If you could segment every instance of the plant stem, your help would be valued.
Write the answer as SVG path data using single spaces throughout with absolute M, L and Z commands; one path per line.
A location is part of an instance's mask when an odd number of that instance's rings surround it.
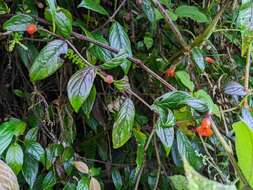
M 171 29 L 174 33 L 178 41 L 185 51 L 188 52 L 190 49 L 189 45 L 186 42 L 183 37 L 178 28 L 174 23 L 170 16 L 168 15 L 167 11 L 160 2 L 159 0 L 152 0 L 153 2 L 158 8 L 160 10 L 166 21 L 170 27 Z
M 213 117 L 209 117 L 211 118 L 211 125 L 214 132 L 216 136 L 217 136 L 221 143 L 234 169 L 237 173 L 240 179 L 244 185 L 247 189 L 251 189 L 249 183 L 248 183 L 246 178 L 237 164 L 237 163 L 234 157 L 232 148 L 231 148 L 225 140 L 222 135 L 219 131 L 215 123 L 212 118 Z
M 251 54 L 252 44 L 250 43 L 247 54 L 246 63 L 245 72 L 245 76 L 244 87 L 247 94 L 249 90 L 249 75 L 250 71 L 251 59 Z M 246 98 L 244 102 L 244 107 L 248 107 L 248 102 Z

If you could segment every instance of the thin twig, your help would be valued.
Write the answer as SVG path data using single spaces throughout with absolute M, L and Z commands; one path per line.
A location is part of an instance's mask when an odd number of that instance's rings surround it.
M 161 164 L 162 166 L 160 157 L 159 152 L 159 151 L 156 139 L 156 136 L 154 136 L 154 137 L 153 141 L 154 139 L 154 144 L 156 155 L 158 168 L 157 173 L 156 182 L 154 188 L 154 190 L 156 190 L 158 187 L 159 181 L 161 170 Z
M 252 45 L 250 42 L 250 45 L 248 47 L 247 57 L 246 61 L 245 74 L 244 87 L 246 92 L 248 92 L 249 88 L 249 76 L 250 72 L 251 58 L 251 49 Z M 248 102 L 246 98 L 244 102 L 244 107 L 248 107 Z
M 166 10 L 160 2 L 159 0 L 153 0 L 153 3 L 158 7 L 171 29 L 174 33 L 178 41 L 185 51 L 187 52 L 191 49 L 190 48 L 187 43 L 184 39 L 178 28 L 174 23 L 170 16 L 168 14 Z
M 122 7 L 123 7 L 127 0 L 123 0 L 119 6 L 112 15 L 113 16 L 110 16 L 108 20 L 101 26 L 95 29 L 93 32 L 96 32 L 102 29 L 111 22 L 112 22 L 115 17 Z
M 141 167 L 137 176 L 136 182 L 134 190 L 138 190 L 139 185 L 140 181 L 144 168 L 146 160 L 146 153 L 152 139 L 153 135 L 154 135 L 156 130 L 155 131 L 155 127 L 153 127 L 153 128 L 150 135 L 144 148 L 144 156 L 143 163 Z
M 229 146 L 225 140 L 222 135 L 219 131 L 215 123 L 211 117 L 211 125 L 214 132 L 216 136 L 217 136 L 221 143 L 234 169 L 237 173 L 242 182 L 246 188 L 251 189 L 249 183 L 248 183 L 246 178 L 239 167 L 234 157 L 232 148 Z

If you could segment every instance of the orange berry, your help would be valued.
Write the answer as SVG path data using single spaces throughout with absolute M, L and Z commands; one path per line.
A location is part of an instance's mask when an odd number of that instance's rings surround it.
M 205 137 L 209 137 L 213 135 L 213 132 L 211 128 L 209 127 L 204 128 L 206 127 L 198 127 L 197 129 L 196 127 L 196 132 L 197 132 L 199 136 Z
M 114 80 L 112 75 L 107 75 L 104 80 L 106 83 L 111 84 L 112 84 Z
M 201 125 L 201 127 L 206 128 L 210 128 L 211 124 L 211 122 L 209 118 L 210 117 L 206 117 L 202 120 Z
M 173 67 L 168 69 L 167 68 L 166 75 L 168 77 L 174 77 L 175 75 L 175 68 Z
M 215 62 L 215 60 L 214 59 L 209 57 L 205 57 L 205 61 L 210 64 L 216 63 Z
M 31 35 L 35 33 L 36 31 L 37 33 L 37 26 L 34 24 L 29 24 L 26 29 L 26 32 Z

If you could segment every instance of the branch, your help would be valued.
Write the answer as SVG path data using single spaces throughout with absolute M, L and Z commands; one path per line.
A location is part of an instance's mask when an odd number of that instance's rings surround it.
M 219 131 L 215 123 L 211 117 L 211 125 L 214 132 L 217 137 L 220 141 L 225 151 L 228 156 L 228 158 L 230 161 L 234 169 L 237 173 L 244 186 L 245 189 L 252 189 L 249 184 L 246 178 L 239 167 L 237 163 L 235 158 L 234 157 L 232 148 L 231 148 L 225 140 L 222 135 Z
M 168 14 L 166 10 L 159 1 L 160 0 L 152 0 L 154 4 L 158 7 L 171 29 L 174 33 L 175 34 L 177 39 L 182 47 L 183 47 L 184 51 L 188 52 L 190 49 L 189 45 L 187 43 L 184 39 L 178 28 L 174 23 L 170 16 Z

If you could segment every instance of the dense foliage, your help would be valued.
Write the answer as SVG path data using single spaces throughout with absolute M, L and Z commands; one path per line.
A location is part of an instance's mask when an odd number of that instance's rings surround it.
M 157 190 L 218 190 L 253 189 L 253 141 L 252 94 L 251 59 L 253 36 L 253 2 L 249 0 L 204 0 L 200 1 L 188 0 L 77 0 L 35 0 L 0 0 L 1 47 L 0 85 L 0 189 L 15 190 L 19 189 L 44 190 L 58 189 L 71 190 L 112 190 Z

